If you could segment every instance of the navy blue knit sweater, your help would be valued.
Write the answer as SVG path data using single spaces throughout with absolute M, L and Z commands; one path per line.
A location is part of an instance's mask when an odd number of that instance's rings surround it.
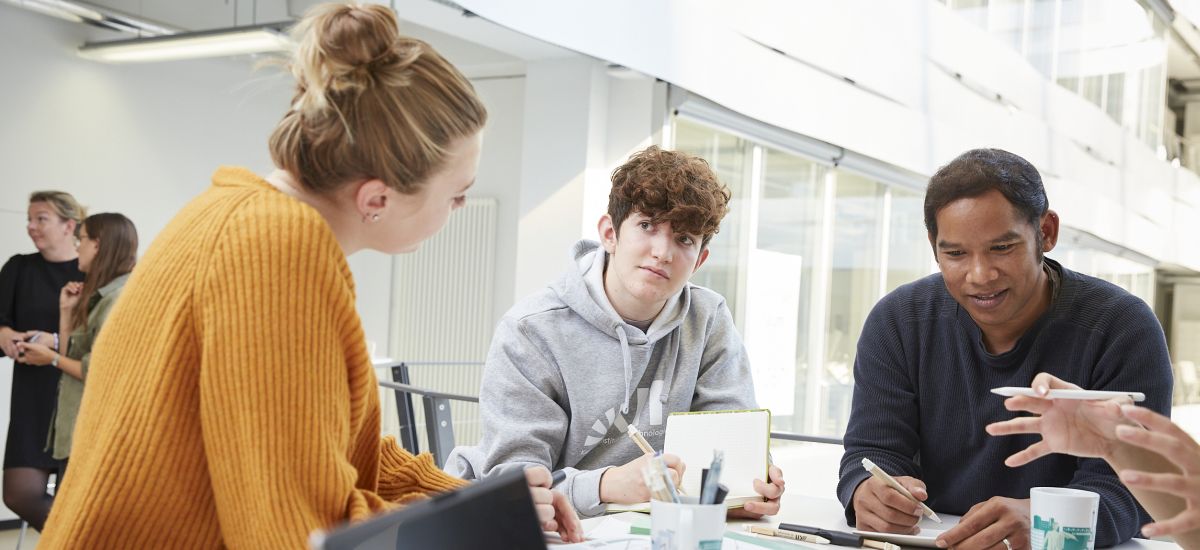
M 972 506 L 995 496 L 1025 499 L 1034 486 L 1067 486 L 1097 492 L 1100 496 L 1096 546 L 1112 546 L 1132 538 L 1149 517 L 1104 461 L 1053 454 L 1016 469 L 1003 465 L 1005 458 L 1039 440 L 1040 436 L 988 436 L 985 425 L 1015 416 L 1003 407 L 1004 398 L 990 393 L 991 387 L 1026 386 L 1042 370 L 1087 389 L 1137 391 L 1146 393 L 1145 407 L 1169 415 L 1172 384 L 1171 366 L 1162 328 L 1145 302 L 1110 283 L 1065 269 L 1047 258 L 1047 263 L 1061 274 L 1061 286 L 1051 307 L 1010 351 L 996 356 L 986 351 L 979 328 L 949 293 L 939 273 L 902 286 L 882 299 L 868 317 L 856 351 L 854 396 L 837 491 L 851 525 L 855 522 L 851 498 L 858 485 L 868 477 L 860 462 L 867 457 L 893 475 L 913 476 L 926 482 L 931 509 L 961 516 Z

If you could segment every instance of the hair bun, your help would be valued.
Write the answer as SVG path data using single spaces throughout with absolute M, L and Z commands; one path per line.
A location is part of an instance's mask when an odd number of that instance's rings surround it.
M 291 67 L 300 91 L 293 107 L 304 114 L 313 115 L 324 111 L 328 107 L 331 95 L 360 92 L 377 84 L 394 86 L 407 84 L 411 64 L 422 54 L 422 42 L 400 36 L 396 18 L 390 9 L 381 5 L 361 5 L 354 3 L 332 3 L 316 5 L 292 31 L 297 47 Z

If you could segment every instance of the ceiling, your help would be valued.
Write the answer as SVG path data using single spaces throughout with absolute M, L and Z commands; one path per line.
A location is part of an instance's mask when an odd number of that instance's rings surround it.
M 402 32 L 430 43 L 470 78 L 524 74 L 526 61 L 574 56 L 571 52 L 505 28 L 473 15 L 448 0 L 391 0 L 375 2 L 391 6 L 399 14 Z M 322 0 L 71 0 L 76 4 L 110 14 L 123 16 L 184 32 L 294 21 L 302 17 L 305 11 Z M 90 41 L 99 41 L 132 38 L 130 34 L 98 29 L 90 33 Z

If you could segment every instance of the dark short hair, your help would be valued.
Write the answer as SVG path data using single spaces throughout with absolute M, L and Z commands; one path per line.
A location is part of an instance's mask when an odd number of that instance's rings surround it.
M 727 213 L 731 192 L 718 178 L 704 159 L 683 152 L 664 150 L 656 146 L 651 146 L 634 154 L 612 173 L 612 187 L 609 198 L 608 212 L 618 236 L 620 225 L 635 211 L 650 218 L 653 224 L 669 222 L 674 232 L 700 235 L 703 248 L 719 230 L 720 222 Z
M 924 200 L 924 215 L 925 225 L 931 237 L 936 238 L 938 233 L 936 217 L 937 212 L 951 203 L 960 199 L 977 197 L 993 190 L 1000 192 L 1025 220 L 1037 229 L 1042 218 L 1048 210 L 1048 201 L 1040 174 L 1035 167 L 1022 157 L 1000 149 L 974 149 L 963 153 L 937 171 L 930 180 Z

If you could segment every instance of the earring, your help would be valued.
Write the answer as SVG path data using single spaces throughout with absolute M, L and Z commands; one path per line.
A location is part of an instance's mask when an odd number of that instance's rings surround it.
M 376 213 L 372 215 L 371 220 L 373 222 L 378 222 L 380 219 L 380 215 Z
M 366 223 L 368 220 L 372 222 L 378 222 L 381 216 L 377 213 L 375 214 L 369 214 L 371 215 L 365 214 L 363 216 L 363 223 Z

